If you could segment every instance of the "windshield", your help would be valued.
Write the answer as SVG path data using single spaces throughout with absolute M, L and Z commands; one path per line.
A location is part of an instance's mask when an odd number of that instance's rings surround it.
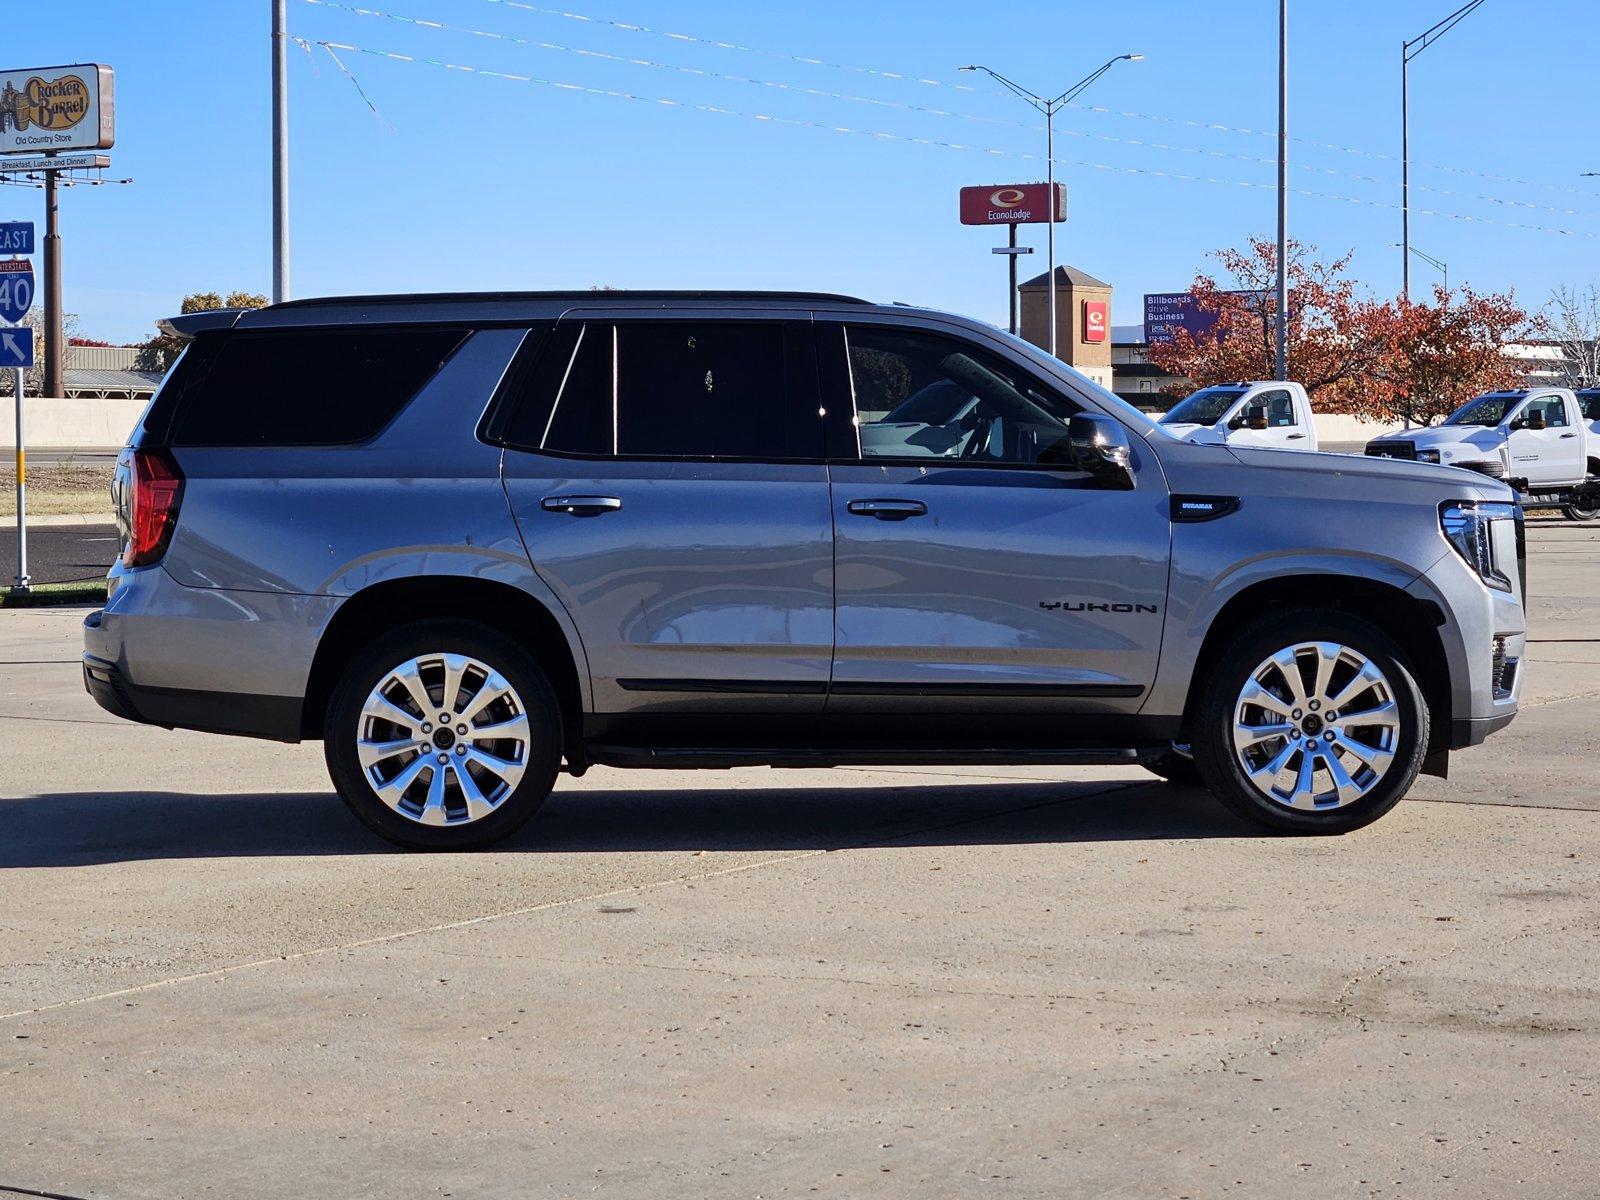
M 1244 387 L 1229 387 L 1217 386 L 1202 389 L 1193 393 L 1168 411 L 1161 419 L 1161 424 L 1184 424 L 1215 425 L 1248 389 Z
M 1503 421 L 1510 410 L 1523 400 L 1523 394 L 1491 394 L 1474 399 L 1447 418 L 1444 424 L 1494 427 Z

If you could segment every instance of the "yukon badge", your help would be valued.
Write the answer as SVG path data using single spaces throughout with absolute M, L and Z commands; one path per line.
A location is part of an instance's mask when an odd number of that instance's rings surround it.
M 1047 611 L 1080 612 L 1118 614 L 1157 614 L 1160 606 L 1140 603 L 1108 603 L 1075 601 L 1067 600 L 1050 602 L 1044 601 L 1039 602 L 1041 608 Z

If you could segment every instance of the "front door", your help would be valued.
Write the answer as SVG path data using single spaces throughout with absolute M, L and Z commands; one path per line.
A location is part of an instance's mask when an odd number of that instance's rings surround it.
M 597 714 L 675 710 L 821 712 L 832 652 L 832 527 L 809 321 L 791 313 L 738 321 L 688 315 L 642 321 L 620 314 L 568 315 L 549 336 L 508 433 L 503 479 L 532 565 L 564 604 L 584 643 Z
M 1513 421 L 1508 437 L 1511 476 L 1525 478 L 1534 486 L 1558 483 L 1570 483 L 1583 478 L 1583 440 L 1580 436 L 1574 414 L 1569 414 L 1565 398 L 1559 395 L 1550 394 L 1532 397 Z M 1543 417 L 1544 429 L 1528 428 L 1528 421 L 1536 414 Z
M 1064 458 L 1068 417 L 1082 407 L 992 347 L 979 346 L 963 330 L 866 322 L 818 328 L 825 406 L 853 413 L 854 444 L 830 449 L 835 550 L 835 657 L 828 711 L 1136 712 L 1155 675 L 1162 634 L 1170 552 L 1170 503 L 1159 466 L 1138 437 L 1133 438 L 1135 488 L 1109 491 Z

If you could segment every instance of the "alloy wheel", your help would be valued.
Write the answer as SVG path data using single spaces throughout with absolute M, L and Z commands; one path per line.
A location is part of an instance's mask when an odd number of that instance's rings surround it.
M 1233 707 L 1232 735 L 1236 760 L 1251 784 L 1269 800 L 1294 810 L 1319 811 L 1345 807 L 1364 798 L 1381 782 L 1396 757 L 1402 722 L 1393 687 L 1381 669 L 1363 653 L 1341 643 L 1317 641 L 1289 645 L 1265 659 L 1248 676 Z
M 467 655 L 439 652 L 414 656 L 389 671 L 367 696 L 356 724 L 356 751 L 365 778 L 379 800 L 398 814 L 422 825 L 440 826 L 465 824 L 490 816 L 516 789 L 529 761 L 530 727 L 525 707 L 515 689 L 494 666 Z

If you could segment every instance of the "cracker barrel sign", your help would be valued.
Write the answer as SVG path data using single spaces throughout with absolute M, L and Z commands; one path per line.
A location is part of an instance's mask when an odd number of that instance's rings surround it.
M 114 142 L 114 79 L 111 67 L 95 64 L 0 71 L 0 154 L 6 154 L 110 148 Z

